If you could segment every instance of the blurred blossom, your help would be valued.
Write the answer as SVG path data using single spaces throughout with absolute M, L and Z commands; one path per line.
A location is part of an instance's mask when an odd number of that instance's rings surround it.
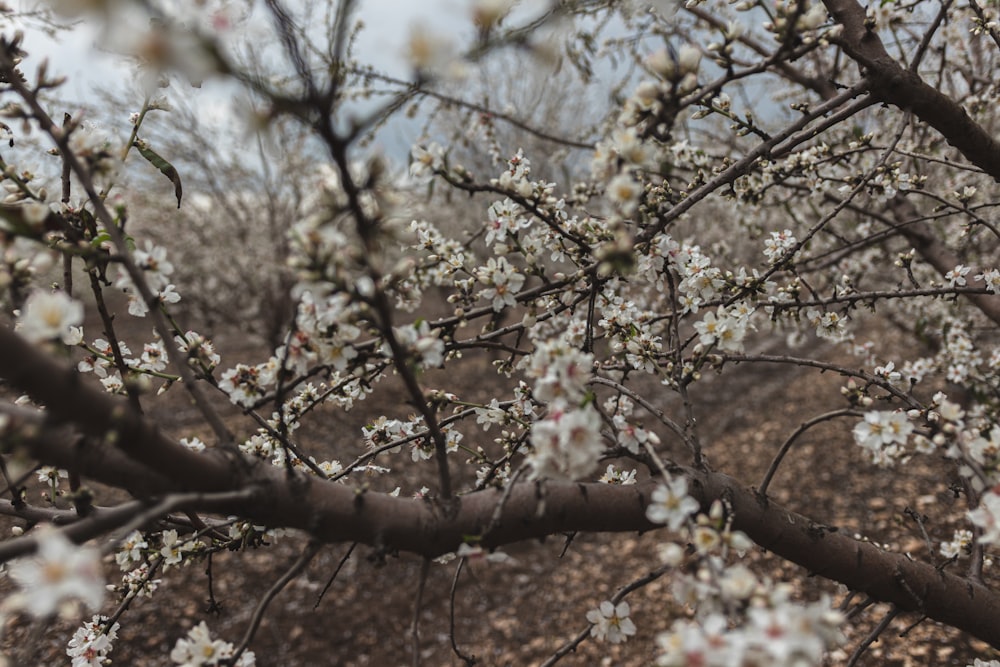
M 17 331 L 30 342 L 38 342 L 59 339 L 68 345 L 78 344 L 82 339 L 82 330 L 78 327 L 83 323 L 84 311 L 83 305 L 62 291 L 50 292 L 42 290 L 36 290 L 28 297 L 18 321 Z
M 73 545 L 61 532 L 45 526 L 36 532 L 38 547 L 34 556 L 14 561 L 10 566 L 10 575 L 22 590 L 6 599 L 3 606 L 7 609 L 24 611 L 36 617 L 47 617 L 65 608 L 65 604 L 79 601 L 94 611 L 102 605 L 105 592 L 105 584 L 101 567 L 100 551 L 90 547 Z

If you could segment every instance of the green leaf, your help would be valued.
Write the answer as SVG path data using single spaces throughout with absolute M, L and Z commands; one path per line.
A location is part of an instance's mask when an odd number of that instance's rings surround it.
M 133 144 L 137 149 L 141 155 L 169 179 L 174 185 L 175 194 L 179 208 L 180 208 L 182 196 L 182 186 L 180 177 L 176 169 L 166 160 L 150 148 L 146 142 L 138 139 Z

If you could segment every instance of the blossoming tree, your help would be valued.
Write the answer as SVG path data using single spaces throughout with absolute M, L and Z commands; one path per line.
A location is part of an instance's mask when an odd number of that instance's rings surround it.
M 627 596 L 666 575 L 686 611 L 657 637 L 657 665 L 820 665 L 856 609 L 878 602 L 940 622 L 1000 649 L 1000 600 L 988 565 L 1000 535 L 999 233 L 991 213 L 1000 176 L 1000 143 L 993 137 L 1000 39 L 992 3 L 884 3 L 866 10 L 855 0 L 626 3 L 471 1 L 466 41 L 416 25 L 405 48 L 413 78 L 401 81 L 361 63 L 353 56 L 352 2 L 301 6 L 269 0 L 261 6 L 117 1 L 55 2 L 54 10 L 102 23 L 109 46 L 138 58 L 149 95 L 123 128 L 98 133 L 85 117 L 54 114 L 60 80 L 44 66 L 32 75 L 12 18 L 0 41 L 0 93 L 12 143 L 40 137 L 62 167 L 50 175 L 34 165 L 30 144 L 3 157 L 0 364 L 4 494 L 0 511 L 19 522 L 0 550 L 18 591 L 4 600 L 1 612 L 46 618 L 82 605 L 97 613 L 66 641 L 73 665 L 104 665 L 136 598 L 157 595 L 158 574 L 225 550 L 240 551 L 273 539 L 302 541 L 302 556 L 276 580 L 239 642 L 215 638 L 205 622 L 177 639 L 168 657 L 178 665 L 255 665 L 251 644 L 270 600 L 328 544 L 360 545 L 377 557 L 408 551 L 431 562 L 501 557 L 501 546 L 535 538 L 589 532 L 655 531 L 662 546 L 647 571 L 579 613 L 580 633 L 552 649 L 552 665 L 587 641 L 623 644 L 643 629 Z M 277 344 L 254 360 L 234 361 L 206 335 L 180 326 L 186 304 L 179 264 L 206 277 L 225 276 L 231 247 L 185 256 L 182 230 L 143 237 L 150 199 L 129 195 L 131 173 L 151 167 L 169 181 L 170 201 L 191 217 L 184 191 L 199 188 L 149 136 L 179 86 L 228 78 L 253 100 L 245 132 L 275 133 L 293 125 L 308 137 L 305 183 L 267 221 L 269 233 L 242 242 L 280 245 L 283 261 L 258 266 L 287 276 L 287 309 L 273 308 Z M 831 425 L 876 465 L 905 477 L 916 460 L 944 460 L 962 507 L 937 520 L 961 526 L 945 535 L 913 513 L 926 548 L 915 558 L 781 506 L 772 493 L 776 476 L 806 434 Z M 838 375 L 842 388 L 825 411 L 787 427 L 763 479 L 742 479 L 739 463 L 704 440 L 698 387 L 713 375 L 778 364 Z M 604 56 L 632 64 L 613 103 L 595 127 L 540 128 L 457 89 L 491 58 L 523 58 L 534 67 L 572 67 L 584 80 L 599 73 Z M 471 120 L 461 132 L 496 171 L 482 174 L 460 163 L 459 135 L 420 138 L 404 176 L 364 148 L 372 132 L 410 104 L 458 109 Z M 844 599 L 804 601 L 744 564 L 743 556 L 760 547 L 844 587 Z M 344 455 L 330 459 L 299 436 L 335 412 L 366 410 L 386 385 L 402 388 L 409 416 L 373 412 L 360 432 L 326 432 Z M 181 393 L 198 410 L 203 427 L 176 439 L 150 414 Z M 461 372 L 488 378 L 488 401 L 469 402 L 446 384 Z M 535 155 L 500 143 L 498 126 L 553 145 L 553 155 Z M 456 220 L 442 191 L 484 204 L 478 216 Z M 223 213 L 250 226 L 252 198 L 233 197 Z M 121 571 L 105 597 L 102 557 Z M 853 650 L 852 664 L 886 627 L 881 624 Z M 455 660 L 477 662 L 451 631 Z M 413 198 L 428 190 L 433 204 L 414 217 Z M 566 183 L 547 181 L 564 155 Z M 255 48 L 282 64 L 268 72 Z

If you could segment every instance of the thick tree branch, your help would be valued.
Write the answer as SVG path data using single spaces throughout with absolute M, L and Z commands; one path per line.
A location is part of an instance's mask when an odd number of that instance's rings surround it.
M 1000 183 L 1000 143 L 982 127 L 971 119 L 962 107 L 946 95 L 924 82 L 916 72 L 905 68 L 889 55 L 875 30 L 866 26 L 867 18 L 866 10 L 855 0 L 822 0 L 836 21 L 843 26 L 843 31 L 837 42 L 849 56 L 859 64 L 870 85 L 870 95 L 881 101 L 912 112 L 922 121 L 933 127 L 971 162 Z
M 864 592 L 876 600 L 893 604 L 903 611 L 919 613 L 968 633 L 1000 649 L 1000 595 L 979 583 L 951 574 L 926 563 L 913 560 L 906 555 L 884 551 L 870 543 L 857 540 L 833 527 L 818 523 L 802 515 L 785 509 L 756 494 L 731 477 L 717 473 L 693 473 L 694 483 L 692 492 L 706 508 L 716 498 L 729 503 L 734 514 L 734 527 L 746 533 L 755 543 L 776 554 L 807 569 L 813 574 L 842 583 L 852 590 Z
M 99 390 L 83 385 L 83 378 L 76 370 L 65 367 L 8 329 L 0 327 L 0 376 L 31 396 L 36 401 L 46 407 L 52 424 L 68 423 L 84 434 L 103 439 L 155 473 L 170 480 L 174 490 L 224 491 L 229 467 L 222 458 L 201 456 L 166 438 L 153 424 L 134 412 L 124 403 Z
M 145 466 L 133 471 L 138 485 L 149 479 L 169 478 L 179 489 L 198 491 L 233 491 L 253 489 L 256 493 L 224 500 L 207 499 L 203 509 L 243 516 L 261 524 L 304 529 L 323 542 L 361 542 L 386 553 L 408 551 L 429 557 L 451 552 L 470 538 L 488 548 L 569 531 L 606 532 L 644 531 L 656 528 L 645 515 L 656 481 L 627 486 L 590 483 L 550 482 L 521 483 L 508 490 L 491 489 L 458 497 L 455 511 L 445 512 L 439 503 L 366 492 L 299 473 L 290 474 L 259 459 L 225 459 L 214 453 L 198 454 L 171 442 L 141 416 L 130 414 L 126 405 L 82 383 L 77 373 L 63 369 L 9 331 L 0 328 L 0 375 L 46 403 L 53 418 L 75 422 L 89 433 L 113 432 L 115 444 Z M 1000 648 L 1000 596 L 987 587 L 902 555 L 888 552 L 770 502 L 731 477 L 714 472 L 683 469 L 692 482 L 692 493 L 706 511 L 716 499 L 725 502 L 734 514 L 734 527 L 768 550 L 815 573 L 905 610 L 920 612 Z M 15 434 L 34 456 L 56 465 L 72 456 L 83 462 L 94 450 L 73 451 L 72 441 L 47 442 L 48 449 L 37 448 L 40 428 Z M 130 464 L 129 459 L 105 457 L 103 467 L 85 466 L 98 481 L 121 480 L 121 475 L 107 463 Z M 23 363 L 35 368 L 36 374 L 26 373 Z M 4 440 L 14 436 L 9 425 Z

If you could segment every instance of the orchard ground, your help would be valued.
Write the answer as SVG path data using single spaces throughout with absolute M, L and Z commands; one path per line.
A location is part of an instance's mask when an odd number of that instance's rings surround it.
M 514 666 L 539 664 L 587 627 L 586 612 L 657 565 L 657 546 L 668 536 L 663 530 L 644 534 L 577 535 L 511 545 L 507 562 L 470 561 L 462 570 L 455 595 L 455 640 L 463 654 L 476 657 L 478 665 Z M 251 646 L 261 667 L 313 665 L 376 666 L 412 664 L 411 629 L 422 560 L 409 554 L 376 558 L 369 547 L 356 547 L 325 594 L 320 595 L 351 545 L 327 545 L 304 572 L 274 599 Z M 959 482 L 949 462 L 919 455 L 901 471 L 874 468 L 851 438 L 849 419 L 812 428 L 793 447 L 770 487 L 771 498 L 813 519 L 935 563 L 945 559 L 929 551 L 911 511 L 929 516 L 925 528 L 936 543 L 949 540 L 956 525 L 936 523 L 943 515 L 960 516 L 963 502 L 950 487 Z M 265 590 L 293 563 L 307 540 L 292 533 L 249 554 L 220 553 L 212 557 L 211 584 L 220 610 L 208 612 L 209 580 L 203 561 L 161 573 L 162 583 L 152 599 L 139 599 L 125 616 L 112 656 L 115 665 L 169 665 L 169 649 L 194 625 L 205 619 L 215 636 L 237 644 Z M 693 387 L 701 436 L 709 457 L 751 486 L 758 483 L 790 429 L 829 408 L 845 379 L 791 365 L 744 365 L 719 377 L 708 375 Z M 911 614 L 896 617 L 857 664 L 873 666 L 963 666 L 991 656 L 989 646 Z M 687 614 L 682 606 L 663 603 L 672 598 L 669 574 L 627 596 L 639 632 L 624 645 L 608 646 L 589 639 L 560 661 L 560 665 L 650 665 L 656 657 L 656 635 Z M 373 395 L 348 413 L 330 411 L 305 425 L 301 437 L 317 455 L 353 460 L 364 424 L 378 415 L 406 416 L 406 392 L 387 378 Z M 419 616 L 421 665 L 463 665 L 452 649 L 449 631 L 450 599 L 457 563 L 431 564 Z M 35 665 L 68 665 L 64 647 L 77 624 L 59 621 L 43 629 L 15 618 L 8 624 L 3 648 L 33 644 Z M 811 600 L 827 592 L 839 604 L 847 591 L 757 548 L 746 556 L 753 571 L 793 585 L 798 596 Z M 171 401 L 157 401 L 151 415 L 174 437 L 210 436 L 178 386 Z M 447 388 L 464 400 L 487 403 L 495 394 L 489 358 L 462 363 L 463 376 L 449 369 Z M 847 642 L 828 662 L 841 666 L 890 609 L 876 604 L 844 625 Z M 233 334 L 215 337 L 225 367 L 267 352 L 247 345 L 245 338 Z M 435 484 L 430 463 L 407 467 L 412 479 L 402 494 Z M 234 408 L 221 403 L 233 432 L 245 437 L 253 425 Z M 135 340 L 142 337 L 142 321 L 126 318 L 134 328 Z M 109 584 L 121 576 L 109 558 Z M 118 601 L 108 598 L 102 611 L 109 614 Z M 847 356 L 839 360 L 847 367 L 858 363 Z M 369 479 L 373 490 L 381 490 L 378 478 Z M 440 387 L 431 373 L 426 385 Z

